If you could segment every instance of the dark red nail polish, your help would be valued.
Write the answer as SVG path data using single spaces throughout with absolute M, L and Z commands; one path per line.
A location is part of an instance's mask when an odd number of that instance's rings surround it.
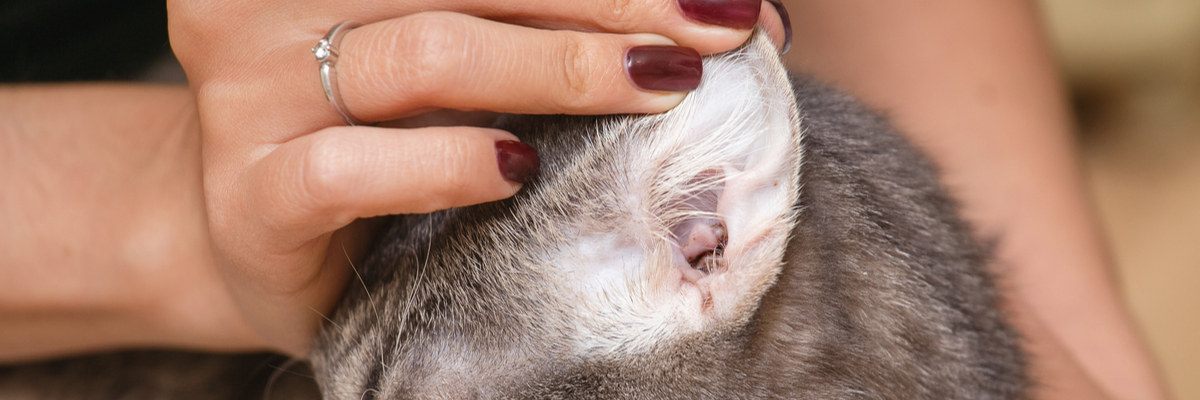
M 495 142 L 496 156 L 501 175 L 508 181 L 520 183 L 527 183 L 538 174 L 540 166 L 540 159 L 535 149 L 528 145 L 517 141 L 506 140 Z
M 652 45 L 631 47 L 626 55 L 626 70 L 631 81 L 638 87 L 645 90 L 662 91 L 688 91 L 696 89 L 700 84 L 702 73 L 702 63 L 700 55 L 693 49 L 686 47 Z
M 780 0 L 765 0 L 775 8 L 781 19 L 782 24 L 784 28 L 785 38 L 781 53 L 782 54 L 786 54 L 790 49 L 792 41 L 792 28 L 789 15 L 785 7 Z
M 678 0 L 679 7 L 684 15 L 688 18 L 702 23 L 737 29 L 751 29 L 757 23 L 761 5 L 761 0 Z

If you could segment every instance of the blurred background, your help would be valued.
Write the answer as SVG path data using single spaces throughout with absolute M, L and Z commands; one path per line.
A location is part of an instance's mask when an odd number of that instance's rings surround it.
M 1111 245 L 1126 299 L 1177 400 L 1200 400 L 1200 0 L 1040 0 L 1048 31 L 1054 43 L 1075 104 L 1086 174 Z
M 1127 301 L 1177 400 L 1200 400 L 1200 234 L 1200 0 L 1039 0 L 1074 101 L 1079 127 L 1079 139 L 1089 183 L 1110 242 Z M 0 82 L 86 80 L 147 80 L 182 83 L 185 78 L 172 59 L 166 33 L 164 0 L 83 1 L 73 0 L 0 0 L 0 41 L 7 48 L 0 64 Z M 74 27 L 63 31 L 62 24 Z

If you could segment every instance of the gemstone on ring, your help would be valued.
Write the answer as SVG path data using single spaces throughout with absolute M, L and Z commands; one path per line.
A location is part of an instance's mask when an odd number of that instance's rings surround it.
M 322 39 L 318 42 L 317 46 L 312 49 L 312 51 L 316 57 L 317 61 L 324 63 L 328 59 L 331 54 L 330 48 L 330 44 L 326 39 Z

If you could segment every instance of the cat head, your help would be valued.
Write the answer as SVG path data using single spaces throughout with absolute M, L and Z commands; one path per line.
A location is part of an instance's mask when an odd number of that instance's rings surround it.
M 781 271 L 785 246 L 795 219 L 801 157 L 799 119 L 791 86 L 774 47 L 762 33 L 737 50 L 705 58 L 702 84 L 675 109 L 659 115 L 587 117 L 511 117 L 500 124 L 542 154 L 541 174 L 512 199 L 425 215 L 397 217 L 361 270 L 362 282 L 354 283 L 313 349 L 312 360 L 325 396 L 331 399 L 392 398 L 508 398 L 665 397 L 688 397 L 718 393 L 737 383 L 736 370 L 727 366 L 738 361 L 759 302 Z

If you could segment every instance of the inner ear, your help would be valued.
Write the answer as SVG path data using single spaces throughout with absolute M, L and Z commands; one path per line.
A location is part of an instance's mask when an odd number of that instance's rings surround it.
M 652 348 L 665 337 L 746 323 L 782 268 L 783 250 L 794 222 L 800 160 L 800 126 L 791 85 L 771 41 L 760 32 L 745 47 L 705 59 L 702 85 L 675 108 L 662 114 L 614 117 L 596 128 L 603 136 L 595 140 L 597 159 L 578 160 L 579 166 L 612 168 L 599 192 L 604 200 L 580 205 L 589 214 L 579 215 L 572 227 L 575 241 L 566 250 L 549 256 L 547 261 L 579 300 L 570 310 L 578 316 L 579 350 L 590 355 L 600 350 L 628 352 Z M 563 184 L 582 193 L 555 200 L 589 202 L 585 196 L 591 188 L 570 186 L 574 181 Z
M 723 222 L 719 218 L 691 220 L 678 228 L 681 254 L 692 271 L 700 272 L 698 276 L 687 276 L 694 284 L 699 278 L 714 272 L 720 267 L 719 260 L 729 239 Z
M 649 220 L 662 223 L 649 229 L 666 234 L 671 255 L 670 266 L 658 265 L 656 269 L 678 278 L 658 281 L 684 305 L 698 313 L 691 316 L 733 322 L 745 319 L 779 272 L 786 240 L 793 223 L 800 161 L 799 118 L 789 80 L 770 41 L 760 34 L 743 48 L 705 60 L 703 84 L 675 109 L 653 120 L 652 145 L 637 150 L 632 169 L 644 171 L 646 193 L 639 197 L 647 200 Z
M 680 212 L 686 216 L 671 228 L 676 256 L 675 264 L 682 274 L 684 279 L 694 284 L 704 277 L 721 268 L 720 259 L 728 240 L 728 235 L 724 221 L 718 211 L 724 188 L 725 172 L 717 169 L 708 169 L 701 172 L 688 183 L 688 187 L 698 188 L 693 192 L 685 194 L 678 206 Z

